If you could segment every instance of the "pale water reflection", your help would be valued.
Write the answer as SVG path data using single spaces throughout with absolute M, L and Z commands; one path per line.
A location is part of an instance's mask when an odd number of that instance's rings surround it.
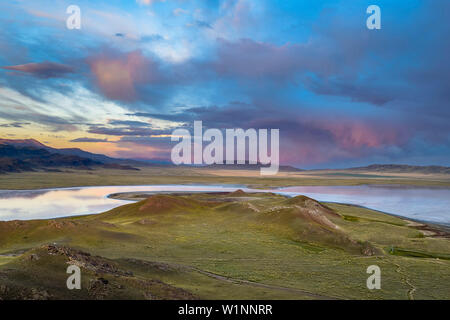
M 5 190 L 0 190 L 0 220 L 23 220 L 51 218 L 99 213 L 130 202 L 108 198 L 111 193 L 145 191 L 154 192 L 231 192 L 240 188 L 245 191 L 264 192 L 269 190 L 254 190 L 233 185 L 155 185 L 153 186 L 107 186 L 15 191 Z M 354 204 L 398 215 L 420 220 L 450 224 L 450 188 L 390 186 L 303 186 L 282 188 L 270 191 L 282 194 L 293 196 L 301 194 L 323 201 Z
M 162 192 L 174 192 L 178 191 L 195 192 L 233 191 L 237 189 L 237 186 L 198 186 L 176 185 L 161 185 L 157 186 L 111 186 L 89 187 L 66 188 L 16 191 L 8 190 L 0 190 L 0 220 L 22 220 L 41 219 L 90 214 L 103 212 L 124 204 L 130 203 L 130 201 L 112 199 L 107 196 L 113 193 L 141 191 Z
M 358 205 L 385 212 L 418 220 L 450 224 L 450 188 L 428 187 L 400 186 L 392 186 L 362 185 L 360 186 L 308 186 L 280 188 L 278 192 L 288 195 L 295 195 L 302 194 L 321 201 L 344 203 Z

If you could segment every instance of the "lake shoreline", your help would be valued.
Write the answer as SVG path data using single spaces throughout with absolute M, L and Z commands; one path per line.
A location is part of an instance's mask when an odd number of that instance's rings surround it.
M 324 203 L 331 203 L 347 205 L 371 210 L 421 224 L 435 225 L 448 231 L 450 227 L 450 223 L 434 220 L 429 220 L 391 212 L 395 210 L 388 211 L 366 205 L 357 204 L 358 197 L 363 200 L 380 190 L 386 192 L 385 188 L 389 188 L 387 197 L 391 195 L 391 186 L 378 185 L 321 187 L 317 186 L 307 187 L 302 186 L 294 187 L 279 187 L 271 189 L 252 189 L 249 185 L 239 184 L 198 184 L 190 183 L 184 184 L 148 185 L 98 186 L 36 189 L 32 190 L 0 190 L 0 218 L 1 221 L 22 220 L 37 220 L 63 218 L 101 213 L 132 201 L 143 200 L 142 194 L 148 195 L 165 193 L 170 194 L 215 193 L 222 193 L 231 192 L 237 189 L 242 189 L 247 192 L 256 193 L 272 192 L 286 196 L 292 196 L 303 194 Z M 53 216 L 47 214 L 33 217 L 34 206 L 22 201 L 29 198 L 32 202 L 35 198 L 43 197 L 47 194 L 61 192 L 61 196 L 55 196 L 51 204 L 53 206 L 57 206 L 59 211 Z M 313 195 L 316 191 L 302 192 L 303 188 L 323 188 L 330 188 L 336 192 L 333 196 L 327 189 L 322 195 L 320 192 Z M 405 187 L 397 186 L 392 189 L 397 192 L 416 189 L 421 193 L 420 187 Z M 8 204 L 8 199 L 16 199 L 23 199 L 17 204 L 17 208 Z M 426 191 L 434 194 L 435 190 L 445 192 L 449 188 L 427 188 Z M 353 202 L 346 202 L 349 191 L 356 192 Z M 70 201 L 74 199 L 78 201 L 79 206 L 86 207 L 81 211 Z M 73 206 L 67 209 L 67 215 L 62 215 L 65 205 L 69 204 Z M 440 202 L 437 208 L 446 208 L 445 203 Z M 17 218 L 8 214 L 8 210 L 12 212 L 16 212 Z M 341 197 L 343 201 L 334 201 L 333 197 Z M 96 202 L 102 202 L 103 206 L 95 206 Z M 358 195 L 358 190 L 364 191 L 363 195 Z M 414 208 L 414 203 L 409 203 L 409 208 Z M 383 193 L 382 196 L 378 195 L 378 201 L 383 199 Z M 2 209 L 6 219 L 1 218 Z M 133 191 L 125 191 L 128 189 L 138 189 Z M 123 203 L 115 203 L 116 199 Z M 326 200 L 327 194 L 331 196 Z M 184 188 L 191 190 L 179 190 Z M 89 200 L 92 205 L 89 207 Z M 87 200 L 82 202 L 82 198 Z M 39 202 L 40 207 L 43 202 Z M 22 217 L 30 217 L 25 219 Z
M 423 232 L 425 236 L 427 231 L 433 234 L 428 234 L 428 236 L 437 236 L 450 237 L 450 224 L 440 223 L 436 223 L 436 222 L 410 218 L 406 217 L 400 215 L 382 211 L 359 205 L 346 203 L 337 202 L 319 201 L 325 204 L 330 203 L 365 209 L 399 218 L 403 220 L 411 226 Z M 197 192 L 149 192 L 147 193 L 132 192 L 128 192 L 116 193 L 108 195 L 108 198 L 120 200 L 124 200 L 132 202 L 142 201 L 152 195 L 157 194 L 180 195 L 189 195 Z M 215 194 L 220 195 L 226 192 L 198 192 L 196 193 L 202 193 Z M 256 191 L 259 193 L 261 191 Z

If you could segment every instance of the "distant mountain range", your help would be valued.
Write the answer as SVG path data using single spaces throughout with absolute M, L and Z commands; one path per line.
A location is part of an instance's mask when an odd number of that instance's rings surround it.
M 155 160 L 116 159 L 105 155 L 92 153 L 76 148 L 63 148 L 59 149 L 50 147 L 34 139 L 12 140 L 14 139 L 0 139 L 0 173 L 5 172 L 15 172 L 35 170 L 40 169 L 51 170 L 51 168 L 57 168 L 68 167 L 82 169 L 94 167 L 101 167 L 114 169 L 131 170 L 140 170 L 134 167 L 153 166 L 173 166 L 169 161 Z M 363 167 L 357 167 L 345 169 L 325 169 L 336 171 L 355 171 L 397 173 L 449 174 L 450 174 L 450 167 L 440 166 L 419 166 L 388 164 L 374 164 Z M 258 170 L 265 165 L 257 164 L 258 165 L 242 164 L 233 164 L 231 165 L 213 165 L 196 167 L 194 166 L 187 166 L 190 167 L 212 169 L 243 170 Z M 278 171 L 285 172 L 292 172 L 325 171 L 323 170 L 304 170 L 291 166 L 281 165 Z
M 34 139 L 12 140 L 14 139 L 0 139 L 0 145 L 12 145 L 16 147 L 28 147 L 40 149 L 44 149 L 52 153 L 56 153 L 66 155 L 77 156 L 86 158 L 104 163 L 122 163 L 131 164 L 128 162 L 133 160 L 116 159 L 109 157 L 105 155 L 92 153 L 82 150 L 78 148 L 63 148 L 59 149 L 50 147 Z
M 440 166 L 433 166 L 435 165 L 427 166 L 415 166 L 409 165 L 387 164 L 374 164 L 369 166 L 352 168 L 346 170 L 361 171 L 379 172 L 396 173 L 414 173 L 435 174 L 450 174 L 450 167 Z
M 31 171 L 38 170 L 54 170 L 56 168 L 90 169 L 93 167 L 100 167 L 125 170 L 140 170 L 131 166 L 130 163 L 124 160 L 111 158 L 104 155 L 90 153 L 79 149 L 58 149 L 49 147 L 33 139 L 18 140 L 0 139 L 0 173 L 11 172 Z
M 312 172 L 330 171 L 347 172 L 351 171 L 353 172 L 358 171 L 362 172 L 385 173 L 411 173 L 434 174 L 450 174 L 450 167 L 440 166 L 415 166 L 409 165 L 387 164 L 374 164 L 369 166 L 359 167 L 355 167 L 343 169 L 316 169 L 310 170 L 302 169 L 287 165 L 279 165 L 279 172 Z M 206 166 L 202 166 L 199 168 L 214 169 L 241 170 L 258 170 L 262 167 L 268 167 L 265 165 L 259 164 L 253 165 L 247 164 L 239 164 L 235 163 L 230 165 L 217 165 L 217 164 Z
M 264 165 L 259 163 L 257 164 L 248 164 L 250 163 L 240 164 L 235 163 L 233 164 L 226 164 L 228 165 L 220 164 L 216 164 L 204 166 L 199 167 L 201 168 L 208 169 L 216 169 L 237 170 L 258 170 L 261 168 L 266 167 L 270 167 L 270 165 Z M 294 168 L 296 167 L 285 165 L 280 165 L 279 167 L 279 171 L 282 172 L 294 172 L 305 171 L 304 169 Z

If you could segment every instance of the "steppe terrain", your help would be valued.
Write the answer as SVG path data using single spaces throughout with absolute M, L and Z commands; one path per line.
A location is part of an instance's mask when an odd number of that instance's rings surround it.
M 157 195 L 114 195 L 118 197 L 132 197 L 138 201 L 97 215 L 44 220 L 0 222 L 0 298 L 5 299 L 449 299 L 448 286 L 450 279 L 450 247 L 448 231 L 441 227 L 417 223 L 366 209 L 340 204 L 323 204 L 303 196 L 290 198 L 270 193 L 247 193 L 237 191 L 232 193 Z M 378 265 L 382 271 L 382 290 L 368 290 L 366 286 L 366 268 L 371 265 Z M 68 290 L 66 286 L 68 264 L 80 265 L 82 272 L 82 290 Z

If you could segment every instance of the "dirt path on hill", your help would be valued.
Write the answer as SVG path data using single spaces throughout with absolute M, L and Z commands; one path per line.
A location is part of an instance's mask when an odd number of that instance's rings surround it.
M 402 276 L 404 283 L 408 285 L 410 288 L 407 292 L 408 299 L 411 300 L 415 300 L 414 295 L 414 293 L 417 289 L 410 281 L 407 275 L 403 272 L 402 271 L 401 267 L 399 264 L 392 262 L 392 264 L 396 266 L 396 272 Z
M 232 283 L 237 284 L 243 284 L 256 287 L 285 291 L 289 292 L 298 293 L 311 297 L 322 300 L 340 300 L 340 298 L 322 295 L 309 292 L 304 290 L 286 287 L 272 285 L 254 282 L 246 280 L 232 278 L 220 275 L 199 269 L 193 267 L 192 270 L 215 279 Z

